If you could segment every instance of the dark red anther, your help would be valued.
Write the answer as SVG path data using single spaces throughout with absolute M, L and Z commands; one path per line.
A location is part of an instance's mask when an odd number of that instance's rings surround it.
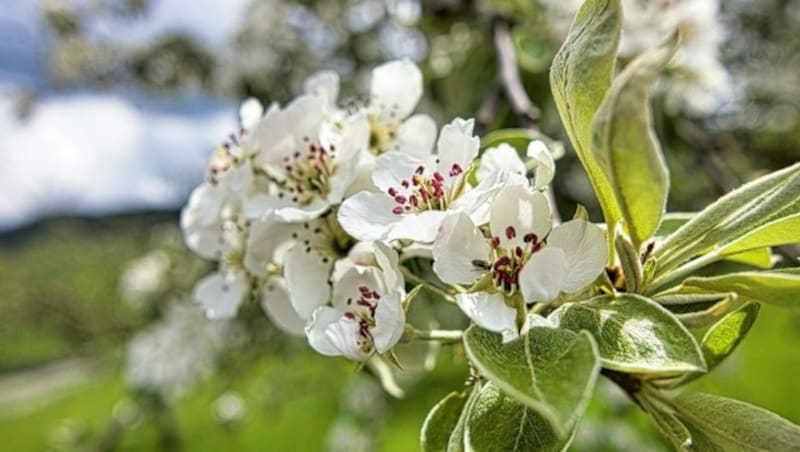
M 404 180 L 401 181 L 401 185 L 405 188 L 409 188 L 410 184 L 411 183 L 407 182 L 409 181 L 404 179 Z
M 363 286 L 359 286 L 358 289 L 362 294 L 367 293 L 371 292 L 370 291 L 369 287 L 362 285 Z
M 534 242 L 532 249 L 532 253 L 538 252 L 542 247 L 542 244 L 537 242 L 535 244 Z
M 351 320 L 355 320 L 355 314 L 351 312 L 345 312 L 344 315 L 347 318 Z
M 415 207 L 419 206 L 418 205 L 418 199 L 415 195 L 411 195 L 409 198 L 409 202 Z
M 388 190 L 388 194 L 393 197 L 397 195 L 398 194 L 397 190 L 393 187 L 390 187 Z
M 398 206 L 394 208 L 393 207 L 392 211 L 394 214 L 399 215 L 403 213 L 404 212 L 404 208 L 402 206 Z
M 434 172 L 433 176 L 436 181 L 442 182 L 444 179 L 444 178 L 441 173 L 437 171 L 438 172 Z
M 517 257 L 522 257 L 523 253 L 523 251 L 521 247 L 517 246 L 515 249 L 515 253 Z
M 402 204 L 404 204 L 407 200 L 408 199 L 404 196 L 402 195 L 398 195 L 394 197 L 395 202 Z
M 497 236 L 492 237 L 490 244 L 491 243 L 492 248 L 498 248 L 500 244 L 500 238 Z
M 451 176 L 456 176 L 462 173 L 463 171 L 463 169 L 456 163 L 454 163 L 450 171 Z
M 538 242 L 538 238 L 536 234 L 532 233 L 528 233 L 523 237 L 523 241 L 526 243 L 534 243 Z
M 421 175 L 424 173 L 424 167 L 425 166 L 421 165 L 417 167 L 415 171 L 416 174 Z
M 496 260 L 494 266 L 495 270 L 496 269 L 502 266 L 510 264 L 510 258 L 507 256 L 502 256 Z
M 516 237 L 516 232 L 514 227 L 512 226 L 507 226 L 505 230 L 505 234 L 508 239 L 510 240 Z

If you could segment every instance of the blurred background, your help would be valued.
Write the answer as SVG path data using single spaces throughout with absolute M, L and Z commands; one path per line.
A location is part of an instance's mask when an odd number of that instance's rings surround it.
M 365 102 L 370 68 L 390 59 L 408 58 L 421 65 L 427 91 L 421 108 L 442 122 L 454 116 L 475 117 L 482 134 L 503 127 L 533 126 L 556 141 L 564 138 L 549 92 L 547 70 L 580 1 L 536 0 L 0 0 L 0 439 L 4 450 L 277 450 L 416 451 L 419 429 L 429 408 L 464 381 L 467 367 L 459 349 L 444 348 L 421 365 L 434 371 L 397 377 L 406 394 L 400 400 L 385 393 L 376 379 L 343 361 L 316 356 L 302 341 L 281 335 L 256 306 L 247 306 L 233 322 L 207 322 L 186 299 L 194 282 L 211 268 L 185 248 L 176 221 L 190 190 L 201 181 L 210 151 L 236 128 L 238 103 L 247 96 L 283 103 L 302 90 L 303 79 L 321 68 L 342 73 L 346 103 Z M 621 58 L 623 64 L 674 27 L 682 28 L 685 46 L 658 87 L 654 119 L 671 171 L 670 211 L 695 211 L 742 182 L 800 160 L 800 1 L 628 0 Z M 800 395 L 794 380 L 800 372 L 800 313 L 765 306 L 749 337 L 727 362 L 692 388 L 739 398 L 800 422 Z M 652 426 L 614 387 L 602 384 L 578 435 L 574 450 L 666 450 Z M 602 219 L 576 156 L 568 148 L 558 167 L 555 187 L 562 215 L 571 215 L 577 202 L 588 206 L 595 221 Z M 498 82 L 498 50 L 512 49 L 521 79 L 535 106 L 520 112 Z M 775 250 L 785 265 L 797 265 L 797 248 Z

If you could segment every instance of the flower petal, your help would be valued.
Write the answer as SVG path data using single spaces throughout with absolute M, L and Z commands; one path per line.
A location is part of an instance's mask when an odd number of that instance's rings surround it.
M 330 108 L 335 106 L 338 96 L 340 80 L 338 74 L 334 71 L 327 70 L 318 72 L 306 79 L 304 83 L 304 92 L 321 98 L 325 104 Z
M 566 257 L 563 251 L 557 247 L 547 246 L 531 256 L 520 272 L 519 277 L 520 288 L 526 303 L 541 302 L 545 303 L 556 299 L 562 290 L 564 281 L 569 271 Z
M 477 176 L 478 180 L 482 180 L 489 176 L 494 172 L 499 170 L 503 170 L 523 175 L 526 173 L 526 167 L 515 148 L 507 143 L 501 143 L 499 146 L 490 148 L 484 151 L 481 156 L 480 165 L 477 171 Z
M 328 356 L 338 356 L 342 354 L 337 347 L 333 344 L 326 333 L 329 326 L 338 321 L 341 317 L 341 313 L 331 307 L 323 306 L 314 311 L 308 324 L 305 329 L 306 336 L 311 347 L 321 354 Z
M 362 191 L 344 201 L 339 208 L 337 216 L 339 223 L 347 233 L 358 240 L 365 241 L 373 241 L 386 239 L 392 225 L 402 219 L 391 211 L 397 204 L 387 194 Z
M 193 299 L 203 308 L 208 318 L 220 319 L 231 318 L 235 316 L 248 290 L 249 286 L 247 279 L 242 273 L 231 273 L 227 275 L 222 272 L 215 272 L 201 279 L 195 286 L 193 294 Z
M 241 126 L 245 129 L 249 130 L 258 123 L 264 113 L 264 109 L 260 101 L 251 97 L 241 103 L 239 110 L 239 117 Z
M 434 271 L 443 282 L 454 284 L 471 284 L 486 273 L 486 269 L 476 266 L 473 262 L 478 261 L 489 263 L 490 248 L 482 234 L 475 226 L 468 216 L 463 213 L 458 213 L 447 216 L 442 223 L 433 245 Z
M 503 295 L 495 293 L 491 294 L 486 292 L 478 292 L 474 293 L 463 293 L 456 296 L 457 303 L 463 312 L 476 324 L 483 329 L 502 334 L 505 342 L 512 340 L 518 336 L 516 321 L 516 310 L 506 305 Z
M 346 310 L 353 308 L 355 301 L 361 297 L 361 287 L 366 287 L 371 290 L 376 290 L 381 292 L 385 291 L 385 287 L 383 287 L 379 280 L 378 271 L 377 267 L 354 266 L 347 269 L 338 280 L 334 282 L 332 299 L 334 307 L 344 312 Z
M 245 251 L 244 266 L 250 273 L 256 276 L 265 276 L 268 264 L 277 262 L 276 250 L 284 245 L 292 239 L 292 232 L 298 228 L 296 224 L 291 224 L 279 221 L 275 215 L 269 214 L 264 219 L 252 221 L 249 228 Z
M 405 314 L 399 293 L 395 291 L 391 291 L 380 298 L 375 314 L 375 325 L 371 332 L 375 347 L 378 353 L 384 353 L 396 344 L 400 339 L 403 334 L 405 327 Z
M 397 151 L 390 151 L 377 158 L 373 175 L 373 181 L 380 191 L 387 194 L 390 189 L 396 190 L 398 193 L 405 194 L 409 191 L 402 186 L 404 180 L 408 184 L 418 167 L 427 165 L 426 161 L 415 156 Z
M 555 170 L 555 163 L 552 155 L 543 142 L 539 140 L 534 140 L 529 145 L 527 149 L 527 156 L 535 162 L 534 173 L 534 186 L 538 189 L 542 189 L 549 185 L 553 178 Z
M 577 292 L 591 283 L 600 275 L 604 268 L 608 257 L 604 231 L 599 227 L 581 219 L 575 219 L 559 225 L 549 235 L 547 241 L 547 248 L 554 247 L 559 248 L 564 252 L 569 270 L 560 290 L 567 292 Z
M 417 214 L 411 214 L 397 215 L 400 220 L 393 225 L 386 238 L 388 240 L 405 239 L 423 243 L 429 243 L 433 242 L 441 224 L 447 213 L 443 211 L 424 211 Z
M 328 282 L 333 264 L 329 258 L 322 256 L 314 249 L 299 243 L 293 247 L 286 255 L 284 265 L 284 274 L 291 299 L 292 305 L 302 319 L 308 319 L 316 308 L 327 303 L 330 298 L 330 287 Z
M 304 335 L 305 322 L 299 316 L 292 306 L 285 281 L 281 278 L 273 278 L 265 283 L 261 290 L 261 304 L 262 308 L 273 323 L 276 326 L 281 330 L 291 335 L 300 336 Z
M 490 228 L 492 235 L 500 238 L 500 242 L 504 248 L 511 249 L 518 246 L 525 249 L 531 245 L 525 242 L 525 236 L 530 233 L 535 234 L 538 240 L 542 241 L 550 230 L 552 222 L 551 214 L 548 202 L 545 196 L 522 185 L 512 185 L 505 187 L 499 191 L 492 204 L 490 223 Z
M 444 175 L 449 174 L 454 165 L 458 165 L 463 171 L 467 170 L 477 156 L 480 144 L 479 137 L 473 136 L 474 120 L 472 119 L 465 120 L 461 118 L 457 118 L 442 128 L 437 144 L 437 149 L 439 161 L 438 166 L 438 170 Z
M 430 116 L 423 114 L 416 114 L 407 119 L 400 127 L 397 132 L 394 149 L 399 152 L 417 156 L 424 158 L 431 155 L 433 146 L 437 135 L 437 127 L 435 122 Z
M 366 359 L 370 356 L 372 349 L 372 344 L 365 342 L 367 339 L 361 336 L 361 328 L 358 322 L 345 317 L 342 317 L 337 321 L 329 325 L 325 332 L 326 336 L 333 345 L 344 356 L 355 361 L 362 361 Z
M 399 269 L 399 257 L 396 251 L 382 242 L 374 242 L 374 256 L 375 260 L 382 272 L 382 277 L 385 282 L 388 291 L 398 291 L 402 292 L 404 289 L 404 279 L 402 274 Z
M 383 122 L 396 121 L 408 117 L 414 110 L 421 97 L 423 88 L 422 74 L 415 64 L 408 60 L 398 60 L 383 64 L 372 71 L 370 94 L 370 110 L 374 111 Z

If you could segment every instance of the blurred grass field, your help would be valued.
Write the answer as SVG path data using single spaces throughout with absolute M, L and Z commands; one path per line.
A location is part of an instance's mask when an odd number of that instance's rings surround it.
M 45 221 L 25 231 L 0 237 L 0 384 L 0 436 L 3 450 L 21 451 L 95 449 L 113 434 L 112 412 L 119 416 L 132 399 L 121 378 L 125 340 L 148 320 L 120 300 L 117 281 L 125 263 L 150 249 L 152 223 L 171 220 L 171 216 L 158 214 L 93 220 L 63 219 Z M 177 402 L 172 413 L 180 446 L 193 451 L 242 450 L 323 450 L 346 389 L 360 378 L 348 362 L 316 356 L 299 340 L 283 340 L 278 346 L 252 350 Z M 734 397 L 772 410 L 795 422 L 800 422 L 800 391 L 796 390 L 795 378 L 800 372 L 800 313 L 764 306 L 751 334 L 734 355 L 710 376 L 693 384 L 691 389 Z M 419 428 L 429 408 L 450 391 L 459 388 L 466 372 L 463 362 L 446 351 L 440 357 L 436 371 L 412 387 L 404 400 L 388 399 L 383 420 L 373 424 L 380 451 L 417 450 Z M 154 450 L 162 441 L 154 419 L 138 417 L 118 437 L 117 450 Z M 642 436 L 658 442 L 644 417 L 628 404 L 617 412 L 597 400 L 585 418 L 588 429 L 604 431 L 604 420 L 626 416 Z M 222 394 L 233 392 L 247 402 L 241 421 L 225 424 L 215 414 L 215 401 Z M 69 360 L 84 370 L 60 380 L 57 374 L 42 378 L 42 366 Z M 586 440 L 577 442 L 574 449 L 587 449 Z M 591 450 L 612 449 L 595 443 Z M 12 382 L 30 376 L 21 386 Z

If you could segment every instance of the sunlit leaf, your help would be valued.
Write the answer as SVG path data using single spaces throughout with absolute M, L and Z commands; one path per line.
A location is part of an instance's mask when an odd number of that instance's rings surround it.
M 687 290 L 697 289 L 703 291 L 726 292 L 735 292 L 742 298 L 787 307 L 800 307 L 800 269 L 786 269 L 780 270 L 741 272 L 709 277 L 692 277 L 683 282 L 681 288 Z
M 758 248 L 782 245 L 796 243 L 800 243 L 800 214 L 796 214 L 790 216 L 769 222 L 739 238 L 726 246 L 718 254 L 727 256 Z
M 421 450 L 424 452 L 437 452 L 446 451 L 462 415 L 463 410 L 468 398 L 468 394 L 456 392 L 452 392 L 434 406 L 428 414 L 423 424 L 421 432 Z M 463 432 L 461 436 L 455 440 L 463 442 Z
M 609 296 L 598 297 L 587 301 L 569 304 L 562 307 L 557 314 L 562 328 L 578 331 L 585 330 L 592 334 L 597 342 L 603 367 L 630 373 L 665 374 L 692 371 L 704 371 L 706 367 L 699 347 L 691 334 L 678 320 L 674 315 L 653 301 L 638 295 L 624 294 L 616 298 Z
M 596 113 L 592 127 L 592 147 L 598 162 L 603 169 L 611 184 L 627 230 L 637 248 L 655 233 L 665 212 L 669 183 L 668 171 L 652 126 L 652 113 L 650 104 L 652 87 L 677 48 L 678 38 L 677 33 L 664 44 L 644 53 L 627 66 L 615 80 Z
M 558 436 L 563 438 L 567 435 L 569 427 L 575 424 L 582 414 L 587 404 L 599 372 L 599 363 L 596 346 L 590 335 L 584 332 L 577 334 L 570 331 L 543 327 L 535 327 L 522 337 L 509 343 L 503 344 L 501 336 L 473 326 L 465 334 L 464 343 L 469 359 L 482 374 L 507 394 L 533 410 L 549 423 Z

